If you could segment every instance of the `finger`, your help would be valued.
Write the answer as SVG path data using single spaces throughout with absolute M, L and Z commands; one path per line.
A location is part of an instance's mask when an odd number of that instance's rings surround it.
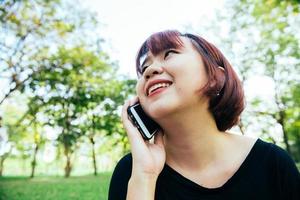
M 128 136 L 131 136 L 131 132 L 130 129 L 134 128 L 133 124 L 132 123 L 129 119 L 127 111 L 128 107 L 132 104 L 131 103 L 130 104 L 131 100 L 127 100 L 124 104 L 122 108 L 122 112 L 121 116 L 123 124 L 124 127 L 126 131 Z
M 123 127 L 127 130 L 128 127 L 132 127 L 131 128 L 135 127 L 131 121 L 128 115 L 127 111 L 128 107 L 132 105 L 137 102 L 137 97 L 134 98 L 130 100 L 127 100 L 124 104 L 122 108 L 121 118 L 122 118 L 123 125 L 126 125 Z
M 132 153 L 134 154 L 144 149 L 146 146 L 145 142 L 138 130 L 128 118 L 127 109 L 130 105 L 132 105 L 137 102 L 137 98 L 136 98 L 126 101 L 122 109 L 122 119 L 123 125 L 125 129 L 131 145 Z

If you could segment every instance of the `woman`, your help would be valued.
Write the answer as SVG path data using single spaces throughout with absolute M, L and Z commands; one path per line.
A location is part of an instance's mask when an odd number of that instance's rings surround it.
M 138 53 L 136 64 L 139 79 L 136 86 L 137 97 L 125 103 L 122 112 L 122 121 L 128 135 L 131 146 L 131 153 L 122 158 L 116 166 L 110 183 L 109 200 L 131 200 L 135 199 L 142 200 L 211 199 L 300 199 L 300 176 L 295 164 L 285 151 L 274 145 L 261 140 L 224 132 L 238 123 L 240 115 L 244 108 L 244 97 L 241 84 L 236 74 L 227 60 L 215 46 L 198 36 L 190 34 L 182 34 L 177 31 L 164 31 L 152 35 L 143 44 Z M 154 119 L 162 128 L 152 141 L 145 141 L 135 127 L 128 118 L 126 109 L 138 101 L 139 101 L 146 113 Z

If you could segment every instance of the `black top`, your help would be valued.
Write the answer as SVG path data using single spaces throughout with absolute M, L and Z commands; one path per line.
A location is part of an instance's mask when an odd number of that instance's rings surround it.
M 228 199 L 232 200 L 236 199 L 241 200 L 249 199 L 254 200 L 260 199 L 265 200 L 271 199 L 294 200 L 300 200 L 300 174 L 296 167 L 294 162 L 284 150 L 274 144 L 268 143 L 258 139 L 254 145 L 246 158 L 240 167 L 232 177 L 221 187 L 211 189 L 203 187 L 188 179 L 183 176 L 166 164 L 163 169 L 157 180 L 155 195 L 155 200 L 202 200 L 200 199 L 211 200 Z M 109 200 L 126 200 L 127 186 L 131 175 L 132 165 L 132 158 L 131 154 L 127 154 L 118 163 L 113 173 L 110 184 L 109 193 Z

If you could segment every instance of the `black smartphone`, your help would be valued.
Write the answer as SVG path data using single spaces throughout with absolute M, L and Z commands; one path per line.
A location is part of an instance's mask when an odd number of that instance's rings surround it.
M 148 116 L 142 108 L 142 106 L 138 103 L 128 107 L 127 111 L 130 118 L 132 122 L 137 128 L 141 134 L 144 139 L 149 140 L 161 129 L 159 125 L 151 118 Z

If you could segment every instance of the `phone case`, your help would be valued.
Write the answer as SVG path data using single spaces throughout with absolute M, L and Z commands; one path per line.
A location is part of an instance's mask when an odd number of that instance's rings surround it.
M 128 107 L 127 111 L 130 118 L 132 122 L 137 128 L 141 134 L 144 139 L 149 140 L 153 137 L 153 136 L 160 128 L 158 124 L 146 114 L 139 103 L 133 105 Z

